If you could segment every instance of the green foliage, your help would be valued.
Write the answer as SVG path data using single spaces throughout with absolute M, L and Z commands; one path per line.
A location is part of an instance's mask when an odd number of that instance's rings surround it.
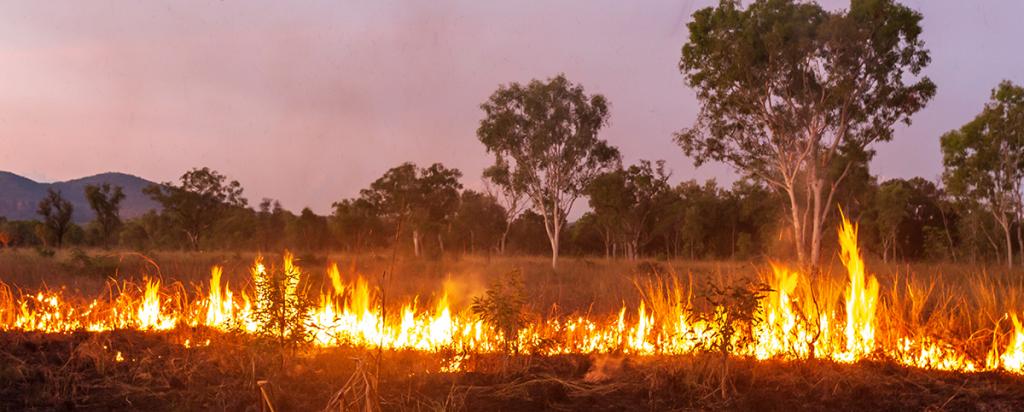
M 286 264 L 281 268 L 274 266 L 267 267 L 265 273 L 254 276 L 253 289 L 254 287 L 256 304 L 253 314 L 258 327 L 257 334 L 264 337 L 272 338 L 282 346 L 293 346 L 307 342 L 312 338 L 307 327 L 308 320 L 307 313 L 312 303 L 307 296 L 304 290 L 298 289 L 302 275 L 300 268 L 288 263 L 286 257 Z
M 539 255 L 550 251 L 549 244 L 543 217 L 532 210 L 526 210 L 513 222 L 510 228 L 508 238 L 509 250 L 514 253 L 521 254 Z
M 439 249 L 443 253 L 441 233 L 448 226 L 455 214 L 459 203 L 459 192 L 462 186 L 459 180 L 461 173 L 458 169 L 445 168 L 441 163 L 436 163 L 426 168 L 418 168 L 414 163 L 405 163 L 387 171 L 383 176 L 372 183 L 369 188 L 361 191 L 360 198 L 380 216 L 390 221 L 395 231 L 407 228 L 411 231 L 415 254 L 419 257 L 421 250 L 421 242 L 426 235 L 432 234 L 437 237 Z
M 881 185 L 875 198 L 876 218 L 876 223 L 883 240 L 883 255 L 887 261 L 890 251 L 895 256 L 897 240 L 902 225 L 909 216 L 908 206 L 910 199 L 910 191 L 899 181 L 890 180 Z
M 657 216 L 662 213 L 672 202 L 671 188 L 667 181 L 670 175 L 665 168 L 665 161 L 659 161 L 652 165 L 651 161 L 641 160 L 639 164 L 598 175 L 586 189 L 590 204 L 600 224 L 609 234 L 605 237 L 609 242 L 615 237 L 624 247 L 624 253 L 631 259 L 636 259 L 652 237 Z M 606 243 L 606 254 L 609 247 Z
M 119 234 L 119 238 L 118 242 L 122 247 L 126 247 L 135 250 L 148 250 L 152 247 L 148 232 L 140 222 L 134 219 L 123 226 Z
M 121 187 L 117 186 L 111 187 L 107 182 L 100 185 L 87 185 L 84 190 L 86 198 L 91 208 L 96 214 L 95 222 L 98 229 L 99 236 L 99 242 L 104 246 L 108 246 L 113 237 L 122 224 L 119 214 L 120 203 L 124 200 L 125 196 Z
M 508 238 L 513 223 L 529 206 L 526 190 L 527 190 L 523 175 L 512 175 L 510 169 L 499 160 L 496 164 L 486 168 L 482 174 L 483 181 L 488 195 L 494 199 L 503 210 L 504 229 L 499 240 L 498 251 L 502 254 L 506 253 Z
M 144 192 L 164 207 L 162 213 L 181 231 L 186 235 L 190 247 L 195 250 L 199 250 L 201 241 L 218 221 L 225 216 L 230 208 L 244 208 L 248 202 L 242 195 L 243 189 L 237 181 L 228 182 L 226 177 L 211 169 L 205 167 L 190 170 L 181 176 L 180 185 L 164 183 L 147 187 Z
M 28 246 L 36 246 L 41 244 L 43 240 L 36 236 L 36 228 L 40 223 L 33 221 L 9 221 L 0 217 L 0 230 L 8 236 L 9 247 Z
M 505 351 L 517 353 L 519 349 L 518 342 L 518 331 L 524 327 L 526 320 L 525 306 L 526 302 L 524 286 L 519 271 L 514 271 L 491 283 L 485 295 L 481 297 L 474 298 L 471 309 L 481 320 L 499 330 L 504 336 Z
M 56 247 L 60 248 L 63 244 L 66 235 L 71 227 L 71 219 L 73 211 L 73 205 L 62 196 L 60 191 L 55 191 L 52 189 L 48 189 L 47 195 L 39 202 L 37 212 L 43 219 L 43 227 L 45 231 L 44 239 L 49 238 L 53 240 Z
M 753 329 L 759 322 L 763 321 L 763 309 L 761 302 L 772 289 L 763 283 L 747 281 L 743 283 L 726 286 L 720 286 L 713 283 L 709 285 L 708 293 L 703 297 L 713 311 L 708 320 L 716 334 L 710 341 L 713 347 L 709 348 L 727 356 L 734 352 L 736 345 L 744 345 L 752 343 Z M 745 337 L 746 341 L 733 339 L 737 336 Z
M 461 243 L 465 252 L 474 253 L 480 250 L 488 253 L 493 250 L 500 250 L 500 239 L 507 226 L 505 210 L 492 195 L 465 189 L 461 194 L 458 208 L 453 220 L 451 233 L 455 240 Z
M 256 239 L 258 248 L 262 250 L 275 250 L 281 247 L 285 230 L 290 213 L 284 210 L 279 201 L 265 198 L 261 202 L 255 216 L 257 231 Z
M 941 138 L 944 168 L 943 179 L 950 193 L 964 203 L 973 205 L 990 213 L 1001 228 L 1004 236 L 1006 263 L 1011 266 L 1013 261 L 1013 247 L 1011 235 L 1013 221 L 1024 217 L 1022 198 L 1024 191 L 1024 88 L 1005 81 L 992 91 L 990 101 L 975 118 L 960 128 L 946 133 Z
M 702 105 L 695 127 L 680 131 L 674 139 L 697 166 L 710 161 L 721 161 L 788 194 L 794 245 L 801 262 L 817 265 L 825 219 L 830 215 L 837 188 L 857 165 L 842 158 L 871 153 L 866 148 L 874 142 L 892 140 L 894 123 L 906 122 L 935 95 L 935 85 L 925 76 L 907 85 L 931 60 L 921 38 L 920 14 L 891 0 L 853 0 L 848 10 L 827 11 L 816 3 L 791 0 L 757 0 L 743 9 L 738 1 L 722 0 L 718 6 L 698 10 L 688 25 L 689 39 L 682 49 L 680 68 Z
M 571 82 L 562 74 L 544 81 L 534 80 L 525 85 L 514 83 L 500 86 L 481 107 L 485 114 L 477 131 L 478 138 L 495 158 L 494 166 L 489 170 L 490 175 L 502 177 L 494 182 L 500 184 L 519 185 L 531 200 L 533 207 L 543 218 L 551 247 L 553 268 L 557 265 L 560 236 L 564 222 L 575 201 L 597 175 L 618 165 L 620 157 L 618 150 L 597 136 L 608 121 L 609 113 L 607 98 L 599 94 L 587 95 L 582 86 Z
M 388 244 L 383 237 L 386 231 L 384 224 L 371 203 L 367 199 L 358 198 L 356 199 L 346 199 L 333 203 L 334 212 L 331 221 L 336 240 L 345 249 L 349 251 L 359 251 L 369 246 L 378 246 Z
M 298 218 L 295 222 L 296 231 L 298 232 L 295 238 L 300 241 L 295 246 L 305 251 L 320 251 L 328 249 L 331 245 L 330 238 L 330 232 L 327 217 L 317 215 L 309 208 L 307 207 L 302 209 Z

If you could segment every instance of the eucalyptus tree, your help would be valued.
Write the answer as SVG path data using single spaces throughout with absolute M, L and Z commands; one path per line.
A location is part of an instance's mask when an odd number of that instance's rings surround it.
M 372 183 L 369 188 L 361 191 L 361 198 L 381 215 L 392 222 L 396 239 L 407 228 L 411 231 L 414 253 L 417 257 L 421 255 L 424 235 L 430 232 L 436 233 L 439 247 L 442 253 L 444 248 L 441 230 L 450 223 L 458 209 L 461 172 L 457 169 L 446 168 L 441 163 L 436 163 L 426 168 L 419 168 L 413 163 L 408 162 L 388 170 L 383 176 Z
M 47 194 L 38 204 L 37 212 L 43 219 L 43 227 L 48 234 L 54 238 L 56 248 L 60 248 L 63 244 L 63 241 L 65 237 L 72 225 L 71 220 L 74 209 L 72 203 L 64 198 L 59 190 L 48 189 Z
M 511 175 L 509 169 L 500 165 L 495 165 L 485 169 L 482 175 L 486 193 L 496 201 L 502 207 L 505 224 L 498 243 L 498 253 L 505 255 L 509 234 L 515 221 L 525 210 L 528 205 L 525 193 L 526 189 L 521 177 Z
M 1024 88 L 1005 81 L 992 91 L 990 100 L 975 118 L 960 128 L 946 133 L 940 138 L 945 170 L 943 178 L 948 191 L 962 201 L 976 203 L 991 214 L 1003 232 L 1007 267 L 1013 267 L 1013 241 L 1012 230 L 1014 222 L 1022 217 L 1022 185 L 1024 181 Z M 1018 231 L 1018 242 L 1024 240 Z
M 581 85 L 572 83 L 562 74 L 544 81 L 534 80 L 525 85 L 514 83 L 500 86 L 481 107 L 485 114 L 477 131 L 478 138 L 495 158 L 494 169 L 508 175 L 511 181 L 520 182 L 535 211 L 541 215 L 550 245 L 552 269 L 557 268 L 561 234 L 573 205 L 596 175 L 619 166 L 619 151 L 598 137 L 600 130 L 608 123 L 609 111 L 607 98 L 599 94 L 588 95 Z
M 349 251 L 360 251 L 368 245 L 377 245 L 385 243 L 381 237 L 384 231 L 384 224 L 373 205 L 363 198 L 345 199 L 331 204 L 334 209 L 332 226 L 336 232 L 335 237 L 340 244 Z
M 668 197 L 671 192 L 671 187 L 668 182 L 670 175 L 666 170 L 664 161 L 659 161 L 653 164 L 646 160 L 641 160 L 637 165 L 633 165 L 628 168 L 611 171 L 598 176 L 588 187 L 587 193 L 590 205 L 600 220 L 614 225 L 611 229 L 617 231 L 626 257 L 631 260 L 636 260 L 652 235 L 654 221 L 668 203 Z
M 202 240 L 208 236 L 211 229 L 234 208 L 244 208 L 248 202 L 242 195 L 243 187 L 235 180 L 228 181 L 227 177 L 207 167 L 193 169 L 182 175 L 178 185 L 167 182 L 147 186 L 142 191 L 163 207 L 162 214 L 187 236 L 190 247 L 194 250 L 199 250 Z
M 792 0 L 756 0 L 744 9 L 736 0 L 722 0 L 717 6 L 695 11 L 679 66 L 703 106 L 694 125 L 677 133 L 674 139 L 698 166 L 709 161 L 721 161 L 784 192 L 797 255 L 801 262 L 815 267 L 819 261 L 825 219 L 831 214 L 834 195 L 854 164 L 848 163 L 839 173 L 829 173 L 832 165 L 844 150 L 863 150 L 875 142 L 892 140 L 894 123 L 906 122 L 935 95 L 935 84 L 919 73 L 931 60 L 921 38 L 921 14 L 891 0 L 852 0 L 847 11 L 827 11 L 817 4 Z
M 96 222 L 100 233 L 99 234 L 104 246 L 108 245 L 115 232 L 121 227 L 122 223 L 119 215 L 120 203 L 125 199 L 125 195 L 121 186 L 112 186 L 108 183 L 103 183 L 99 185 L 88 185 L 84 188 L 85 196 L 90 206 L 96 214 Z
M 908 208 L 911 194 L 906 185 L 901 180 L 890 180 L 881 184 L 874 198 L 874 204 L 876 211 L 876 224 L 882 240 L 882 251 L 883 261 L 888 262 L 890 257 L 895 259 L 901 227 L 909 217 Z
M 462 243 L 464 252 L 475 253 L 482 248 L 489 256 L 492 251 L 501 251 L 504 239 L 511 225 L 506 220 L 507 212 L 492 195 L 471 190 L 464 190 L 460 196 L 458 210 L 452 222 L 453 231 L 453 238 Z

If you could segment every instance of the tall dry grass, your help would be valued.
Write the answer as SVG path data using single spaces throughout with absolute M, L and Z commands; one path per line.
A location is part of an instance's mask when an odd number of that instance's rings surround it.
M 387 290 L 392 301 L 431 300 L 446 294 L 455 309 L 468 308 L 474 296 L 480 296 L 496 278 L 517 270 L 522 275 L 529 309 L 536 313 L 613 313 L 626 304 L 632 306 L 643 299 L 655 316 L 665 316 L 700 302 L 695 298 L 707 293 L 710 285 L 726 285 L 757 281 L 772 285 L 772 274 L 767 261 L 628 261 L 581 257 L 563 258 L 557 272 L 551 270 L 546 257 L 461 255 L 434 259 L 399 258 Z M 998 323 L 1006 333 L 1005 314 L 1024 311 L 1024 270 L 1009 271 L 999 266 L 944 263 L 909 263 L 889 264 L 868 260 L 867 271 L 877 277 L 881 286 L 878 310 L 879 329 L 900 336 L 956 336 L 957 343 L 976 348 L 990 340 Z M 250 280 L 248 269 L 258 252 L 155 252 L 149 255 L 128 251 L 89 250 L 85 253 L 92 261 L 107 262 L 108 266 L 83 267 L 82 259 L 69 249 L 47 258 L 29 249 L 10 249 L 0 252 L 0 281 L 8 286 L 0 288 L 0 298 L 19 289 L 62 288 L 70 295 L 96 296 L 110 293 L 110 284 L 135 285 L 143 277 L 160 277 L 164 283 L 192 292 L 208 281 L 212 265 L 224 266 L 224 279 L 235 288 L 244 287 Z M 297 263 L 308 274 L 304 282 L 314 290 L 328 284 L 325 270 L 330 262 L 337 262 L 347 278 L 362 276 L 373 284 L 391 264 L 388 253 L 340 254 L 303 254 L 299 250 Z M 828 261 L 817 277 L 799 276 L 797 289 L 800 303 L 810 313 L 842 311 L 847 275 L 837 258 Z M 267 262 L 279 261 L 279 254 L 265 254 Z M 186 297 L 192 293 L 174 293 Z

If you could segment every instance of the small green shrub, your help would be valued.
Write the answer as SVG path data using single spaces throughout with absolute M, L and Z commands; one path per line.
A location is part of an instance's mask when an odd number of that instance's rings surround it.
M 482 321 L 495 327 L 504 335 L 505 352 L 519 353 L 518 341 L 518 332 L 526 324 L 525 297 L 525 291 L 520 272 L 516 270 L 491 283 L 484 296 L 474 298 L 471 309 Z
M 286 255 L 284 267 L 268 266 L 264 272 L 253 277 L 256 305 L 254 309 L 254 317 L 258 325 L 257 334 L 274 339 L 282 346 L 295 346 L 309 341 L 311 337 L 307 325 L 307 313 L 312 303 L 303 289 L 299 289 L 300 281 L 302 275 L 299 267 L 292 264 L 290 255 Z

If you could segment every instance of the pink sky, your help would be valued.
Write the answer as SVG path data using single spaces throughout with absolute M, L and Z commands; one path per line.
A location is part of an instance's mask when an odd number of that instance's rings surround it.
M 117 170 L 155 180 L 174 180 L 190 167 L 209 166 L 241 182 L 253 204 L 263 197 L 278 198 L 292 211 L 307 206 L 325 213 L 333 201 L 352 196 L 387 169 L 404 161 L 439 162 L 462 169 L 466 187 L 479 187 L 479 173 L 491 160 L 475 137 L 480 103 L 501 83 L 548 77 L 561 72 L 590 91 L 606 94 L 612 104 L 611 126 L 602 135 L 622 150 L 626 161 L 664 158 L 675 172 L 674 180 L 716 178 L 727 184 L 735 178 L 729 168 L 715 164 L 696 170 L 671 141 L 671 133 L 692 123 L 698 107 L 676 67 L 690 14 L 710 1 L 580 1 L 568 2 L 251 2 L 5 2 L 0 5 L 0 168 L 41 181 L 61 180 Z M 892 143 L 880 145 L 872 168 L 884 178 L 921 175 L 933 179 L 942 171 L 937 137 L 973 117 L 1001 78 L 1024 84 L 1024 54 L 1018 41 L 1024 38 L 1024 2 L 1014 0 L 962 1 L 918 0 L 905 3 L 924 13 L 924 36 L 934 60 L 926 72 L 939 86 L 938 95 Z M 824 5 L 836 8 L 844 3 L 827 0 Z

